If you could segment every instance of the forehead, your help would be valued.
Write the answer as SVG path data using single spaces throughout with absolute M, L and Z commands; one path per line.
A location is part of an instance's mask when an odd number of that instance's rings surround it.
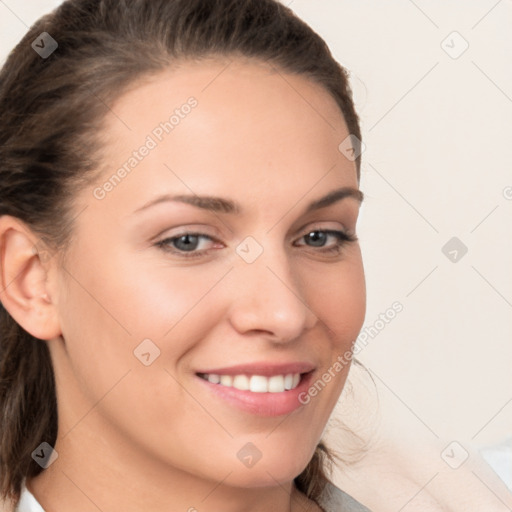
M 302 76 L 292 75 L 265 63 L 248 60 L 211 59 L 192 62 L 183 62 L 174 68 L 142 79 L 132 85 L 112 106 L 112 114 L 106 117 L 101 139 L 104 145 L 105 170 L 101 179 L 107 179 L 120 168 L 124 167 L 122 188 L 127 193 L 133 188 L 142 201 L 157 188 L 167 184 L 178 192 L 221 193 L 228 187 L 243 188 L 254 195 L 284 192 L 291 186 L 298 191 L 310 188 L 325 175 L 337 182 L 330 185 L 357 185 L 355 162 L 348 160 L 337 148 L 349 134 L 341 112 L 335 101 L 323 87 Z M 151 147 L 139 161 L 133 153 L 144 146 Z
M 299 126 L 305 135 L 317 133 L 321 136 L 331 136 L 336 142 L 347 130 L 341 111 L 332 96 L 320 85 L 303 76 L 289 74 L 270 64 L 255 60 L 218 58 L 195 61 L 184 61 L 160 73 L 141 77 L 130 86 L 128 90 L 117 99 L 105 121 L 105 128 L 114 138 L 128 141 L 133 136 L 150 133 L 156 125 L 166 120 L 192 97 L 197 100 L 199 108 L 194 110 L 194 118 L 201 118 L 204 134 L 229 136 L 230 132 L 213 132 L 214 128 L 234 126 L 264 133 L 281 128 L 289 132 L 298 132 Z M 304 131 L 304 123 L 311 128 Z M 294 125 L 301 121 L 301 126 Z
M 276 100 L 283 103 L 283 107 L 297 109 L 301 103 L 305 114 L 309 109 L 309 114 L 316 113 L 331 129 L 336 130 L 343 118 L 335 101 L 324 87 L 303 75 L 292 74 L 270 63 L 248 58 L 240 58 L 216 57 L 197 60 L 178 61 L 167 69 L 154 74 L 140 76 L 114 103 L 113 110 L 120 121 L 133 116 L 133 110 L 148 112 L 171 107 L 180 100 L 184 100 L 193 95 L 211 108 L 213 103 L 218 103 L 229 110 L 231 106 L 237 106 L 240 99 L 244 100 L 244 110 L 249 111 L 257 102 L 263 115 L 266 106 Z M 109 115 L 110 126 L 117 126 L 115 119 Z

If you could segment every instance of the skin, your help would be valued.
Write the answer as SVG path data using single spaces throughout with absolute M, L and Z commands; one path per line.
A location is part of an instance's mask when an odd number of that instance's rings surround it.
M 286 416 L 260 416 L 237 409 L 207 391 L 194 373 L 200 368 L 215 368 L 256 361 L 309 361 L 315 364 L 315 381 L 353 344 L 363 324 L 365 311 L 365 281 L 359 242 L 346 242 L 339 251 L 325 252 L 336 245 L 336 238 L 328 236 L 323 247 L 312 245 L 304 236 L 313 231 L 331 229 L 355 233 L 360 203 L 350 196 L 322 209 L 303 214 L 307 204 L 341 187 L 358 188 L 355 164 L 337 149 L 349 133 L 340 110 L 327 91 L 303 77 L 293 76 L 258 62 L 216 60 L 182 64 L 175 72 L 167 71 L 140 83 L 118 99 L 103 128 L 105 170 L 94 186 L 101 186 L 159 124 L 190 97 L 195 96 L 199 105 L 101 201 L 93 196 L 94 187 L 84 187 L 72 201 L 77 215 L 68 252 L 48 259 L 32 251 L 39 238 L 15 218 L 1 217 L 2 289 L 12 281 L 0 297 L 12 316 L 30 333 L 48 343 L 55 371 L 59 411 L 58 459 L 27 485 L 47 511 L 204 511 L 242 512 L 320 510 L 294 487 L 293 479 L 306 467 L 346 380 L 348 363 L 313 400 Z M 211 213 L 183 203 L 163 202 L 140 212 L 133 212 L 163 193 L 221 196 L 240 203 L 243 214 Z M 155 246 L 156 241 L 197 231 L 214 239 L 202 239 L 197 247 L 200 257 L 188 259 Z M 132 353 L 143 339 L 151 339 L 161 354 L 150 366 L 144 366 Z M 255 262 L 248 264 L 234 250 L 249 235 L 264 249 Z M 263 456 L 251 469 L 242 464 L 236 454 L 247 442 L 252 442 Z

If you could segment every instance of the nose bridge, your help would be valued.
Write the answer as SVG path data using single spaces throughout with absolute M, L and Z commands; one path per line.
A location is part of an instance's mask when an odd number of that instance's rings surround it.
M 294 271 L 290 257 L 286 252 L 284 246 L 276 241 L 277 237 L 272 241 L 268 238 L 262 245 L 252 237 L 247 237 L 236 249 L 239 259 L 236 264 L 233 276 L 238 282 L 231 310 L 231 322 L 240 333 L 252 330 L 265 331 L 271 334 L 276 340 L 285 341 L 298 337 L 302 331 L 312 326 L 316 317 L 308 305 L 300 281 L 300 276 Z

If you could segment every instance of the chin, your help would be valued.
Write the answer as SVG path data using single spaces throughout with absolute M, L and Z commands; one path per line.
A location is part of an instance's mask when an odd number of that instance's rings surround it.
M 283 484 L 293 481 L 305 468 L 310 460 L 302 460 L 298 461 L 292 454 L 288 455 L 281 453 L 272 460 L 268 460 L 264 464 L 262 459 L 251 468 L 242 468 L 238 469 L 231 474 L 229 478 L 229 482 L 232 486 L 248 488 L 270 487 L 274 487 L 278 484 Z

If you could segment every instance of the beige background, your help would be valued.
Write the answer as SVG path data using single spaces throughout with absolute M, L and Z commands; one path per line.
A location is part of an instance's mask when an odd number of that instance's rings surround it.
M 361 188 L 366 195 L 359 227 L 367 278 L 368 304 L 365 328 L 372 326 L 398 300 L 404 309 L 372 338 L 359 356 L 374 377 L 380 398 L 380 413 L 433 440 L 455 440 L 478 447 L 498 442 L 512 435 L 512 171 L 512 72 L 511 1 L 378 1 L 296 0 L 285 2 L 326 39 L 337 59 L 351 71 L 351 81 L 362 123 L 364 144 Z M 61 2 L 54 0 L 1 0 L 0 5 L 1 61 L 38 17 Z M 452 237 L 457 237 L 469 251 L 454 264 L 441 250 Z M 369 424 L 377 417 L 375 400 L 357 410 L 368 414 Z M 354 382 L 356 400 L 372 390 L 372 385 Z M 340 418 L 356 406 L 340 406 Z

